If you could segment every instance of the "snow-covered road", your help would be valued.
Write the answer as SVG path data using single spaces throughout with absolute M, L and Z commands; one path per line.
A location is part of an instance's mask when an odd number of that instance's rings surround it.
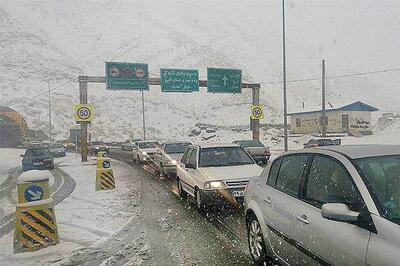
M 206 265 L 249 264 L 250 261 L 243 232 L 241 211 L 234 210 L 222 218 L 214 214 L 202 215 L 196 211 L 191 202 L 181 200 L 173 193 L 167 182 L 162 182 L 152 174 L 151 169 L 137 165 L 130 165 L 124 162 L 113 160 L 112 165 L 116 179 L 116 189 L 108 191 L 95 191 L 95 173 L 96 167 L 93 161 L 82 163 L 74 156 L 68 155 L 55 169 L 66 173 L 76 185 L 72 193 L 54 207 L 61 241 L 58 245 L 30 253 L 13 254 L 13 231 L 0 238 L 0 265 L 149 265 Z M 58 193 L 69 189 L 61 184 Z M 230 225 L 235 228 L 224 228 L 225 221 Z M 53 182 L 58 182 L 56 177 Z

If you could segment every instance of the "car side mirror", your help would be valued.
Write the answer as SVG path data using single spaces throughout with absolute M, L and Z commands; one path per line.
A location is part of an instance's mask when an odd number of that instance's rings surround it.
M 188 164 L 185 164 L 185 168 L 191 169 L 195 169 L 195 165 L 190 163 L 186 163 Z
M 342 222 L 353 222 L 358 220 L 359 212 L 355 212 L 349 209 L 349 208 L 346 204 L 338 203 L 327 203 L 322 206 L 321 213 L 323 218 L 330 220 Z
M 20 154 L 20 157 L 24 157 L 24 155 L 22 154 Z

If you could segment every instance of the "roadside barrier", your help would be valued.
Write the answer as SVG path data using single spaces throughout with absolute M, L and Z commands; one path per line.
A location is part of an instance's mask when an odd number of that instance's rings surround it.
M 111 159 L 106 157 L 100 156 L 98 156 L 97 159 L 96 180 L 96 191 L 101 190 L 107 190 L 114 189 L 115 187 L 115 182 L 113 172 L 111 165 Z
M 23 173 L 17 180 L 17 184 L 18 202 L 16 206 L 16 215 L 14 235 L 14 253 L 29 252 L 35 251 L 50 246 L 55 245 L 59 243 L 59 238 L 53 202 L 50 196 L 48 181 L 49 177 L 44 175 L 42 171 L 33 170 Z

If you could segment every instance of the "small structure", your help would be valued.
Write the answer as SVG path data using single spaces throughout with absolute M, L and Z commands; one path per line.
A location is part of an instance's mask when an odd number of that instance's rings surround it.
M 0 147 L 15 147 L 22 142 L 22 139 L 27 137 L 28 130 L 28 126 L 25 119 L 16 111 L 8 107 L 0 106 Z
M 326 133 L 347 133 L 353 135 L 372 135 L 371 124 L 371 112 L 379 111 L 378 109 L 359 101 L 337 108 L 327 109 L 326 112 Z M 301 112 L 287 114 L 290 118 L 290 124 L 291 132 L 297 134 L 306 134 L 321 133 L 322 129 L 322 110 L 317 111 Z

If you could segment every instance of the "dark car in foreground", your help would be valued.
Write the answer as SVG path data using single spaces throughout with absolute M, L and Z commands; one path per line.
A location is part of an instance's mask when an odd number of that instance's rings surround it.
M 23 156 L 22 154 L 21 157 L 23 157 L 22 162 L 22 167 L 23 171 L 36 170 L 49 170 L 54 169 L 54 161 L 53 156 L 49 150 L 48 148 L 42 147 L 37 147 L 33 148 L 28 148 Z
M 267 147 L 262 143 L 258 140 L 236 140 L 231 143 L 236 144 L 244 148 L 256 162 L 258 164 L 267 164 L 268 161 L 271 155 L 271 153 L 268 147 Z

